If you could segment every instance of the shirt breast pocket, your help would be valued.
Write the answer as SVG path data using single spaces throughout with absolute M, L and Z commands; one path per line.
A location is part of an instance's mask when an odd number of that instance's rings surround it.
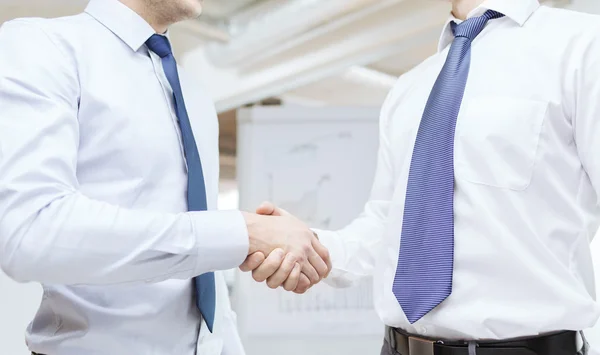
M 490 97 L 478 97 L 463 103 L 463 107 L 457 124 L 455 146 L 455 175 L 456 179 L 489 186 L 519 191 L 525 190 L 529 185 L 533 175 L 538 146 L 544 120 L 548 106 L 548 102 L 508 97 L 488 96 Z

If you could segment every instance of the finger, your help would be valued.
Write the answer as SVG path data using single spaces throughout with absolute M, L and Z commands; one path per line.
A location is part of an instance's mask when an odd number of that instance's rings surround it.
M 240 270 L 244 272 L 247 272 L 255 269 L 261 265 L 265 260 L 265 255 L 261 252 L 256 252 L 248 256 L 242 265 L 240 265 Z
M 273 215 L 276 211 L 276 207 L 273 203 L 266 201 L 265 201 L 256 209 L 256 213 L 258 214 L 265 215 Z
M 276 249 L 270 253 L 262 264 L 252 271 L 252 275 L 255 281 L 262 282 L 275 273 L 279 268 L 285 256 L 284 250 L 280 249 Z
M 275 289 L 282 285 L 290 275 L 296 264 L 296 259 L 293 254 L 289 253 L 285 257 L 283 261 L 280 266 L 274 274 L 267 279 L 267 283 L 268 287 Z
M 314 238 L 312 244 L 313 248 L 325 263 L 327 267 L 327 271 L 324 277 L 325 278 L 328 276 L 332 269 L 332 264 L 330 255 L 329 250 L 322 245 L 318 238 Z
M 321 279 L 318 273 L 308 260 L 302 264 L 302 273 L 306 275 L 307 276 L 311 283 L 318 283 Z
M 275 207 L 275 213 L 274 211 L 273 215 L 282 216 L 293 216 L 292 214 L 282 208 L 278 207 Z
M 271 202 L 264 202 L 256 209 L 256 213 L 261 215 L 282 216 L 292 216 L 292 214 L 291 214 L 285 210 L 276 206 L 276 205 Z
M 316 281 L 308 275 L 312 282 L 315 283 L 319 282 L 320 280 L 326 276 L 329 270 L 329 269 L 326 263 L 317 252 L 313 250 L 313 251 L 309 253 L 308 258 L 309 263 L 310 263 L 317 273 L 318 275 L 318 280 Z
M 284 289 L 287 291 L 292 291 L 296 289 L 299 283 L 301 275 L 301 265 L 298 263 L 296 263 L 292 271 L 289 276 L 285 281 L 283 285 Z M 306 280 L 309 282 L 307 278 Z
M 312 285 L 309 279 L 306 275 L 302 274 L 301 274 L 297 285 L 293 292 L 299 294 L 304 294 Z

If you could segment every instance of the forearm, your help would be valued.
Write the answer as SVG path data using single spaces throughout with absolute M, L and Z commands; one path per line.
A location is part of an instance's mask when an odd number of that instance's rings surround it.
M 44 199 L 16 200 L 22 202 L 9 209 L 0 225 L 1 251 L 0 260 L 4 271 L 17 281 L 35 281 L 43 283 L 74 284 L 103 284 L 145 282 L 156 282 L 171 278 L 185 279 L 210 271 L 237 267 L 247 255 L 248 243 L 244 220 L 239 212 L 225 212 L 219 211 L 173 214 L 129 210 L 90 199 L 76 192 L 56 197 L 40 208 L 35 208 Z

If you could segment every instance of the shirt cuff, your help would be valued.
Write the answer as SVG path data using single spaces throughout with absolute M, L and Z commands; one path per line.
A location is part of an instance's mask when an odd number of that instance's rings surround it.
M 339 235 L 335 232 L 331 231 L 327 231 L 313 228 L 312 230 L 316 235 L 319 240 L 324 247 L 328 249 L 332 263 L 335 269 L 336 263 L 340 263 L 340 247 L 342 247 L 340 244 Z
M 198 250 L 196 269 L 196 275 L 219 270 L 226 270 L 239 267 L 247 257 L 249 249 L 249 237 L 245 219 L 240 211 L 203 211 L 199 212 L 190 212 L 194 232 L 197 242 L 197 252 Z
M 316 229 L 312 229 L 323 246 L 328 249 L 333 268 L 327 278 L 323 280 L 323 283 L 335 288 L 342 288 L 351 287 L 354 283 L 354 279 L 348 278 L 349 274 L 345 269 L 344 261 L 345 262 L 344 248 L 343 241 L 338 233 L 331 231 L 327 231 Z

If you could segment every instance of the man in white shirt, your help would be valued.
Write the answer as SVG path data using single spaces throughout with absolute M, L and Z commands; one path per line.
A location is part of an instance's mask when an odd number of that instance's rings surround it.
M 593 327 L 600 315 L 600 307 L 595 300 L 594 272 L 589 244 L 600 222 L 600 159 L 600 17 L 541 6 L 537 0 L 453 0 L 453 12 L 443 29 L 437 53 L 401 77 L 387 98 L 381 112 L 378 165 L 372 192 L 363 214 L 340 231 L 315 231 L 332 256 L 333 270 L 326 282 L 337 287 L 347 287 L 363 276 L 374 275 L 375 307 L 387 329 L 382 354 L 572 355 L 587 351 L 581 331 Z M 269 277 L 282 283 L 287 275 L 273 264 L 260 264 L 249 261 L 241 268 L 251 270 L 258 281 Z M 269 203 L 259 208 L 260 213 L 286 214 Z
M 27 331 L 27 344 L 32 352 L 50 355 L 117 354 L 240 355 L 240 348 L 222 279 L 214 280 L 214 271 L 238 267 L 249 254 L 289 251 L 285 266 L 294 278 L 317 282 L 328 273 L 327 253 L 306 225 L 294 218 L 269 217 L 235 211 L 215 211 L 218 191 L 218 124 L 216 112 L 207 92 L 177 67 L 166 32 L 171 23 L 200 15 L 202 0 L 91 0 L 84 14 L 58 19 L 19 19 L 5 23 L 0 30 L 0 265 L 7 275 L 20 282 L 41 282 L 44 293 L 39 310 Z M 289 289 L 298 287 L 288 281 Z

